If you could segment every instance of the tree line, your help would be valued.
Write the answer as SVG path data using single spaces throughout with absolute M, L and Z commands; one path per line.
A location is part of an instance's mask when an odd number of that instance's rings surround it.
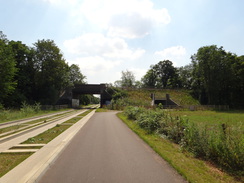
M 136 81 L 132 71 L 122 71 L 122 75 L 121 80 L 115 82 L 113 85 L 121 87 L 150 88 L 162 88 L 185 89 L 191 90 L 193 96 L 199 100 L 201 104 L 210 105 L 228 105 L 235 108 L 244 108 L 244 56 L 238 56 L 230 52 L 225 51 L 222 47 L 217 47 L 216 45 L 206 46 L 199 48 L 197 52 L 191 56 L 191 64 L 178 68 L 173 66 L 173 62 L 169 60 L 160 61 L 159 63 L 150 66 L 150 68 L 147 72 L 141 79 L 141 81 Z
M 33 105 L 36 102 L 43 104 L 55 104 L 64 90 L 68 87 L 71 87 L 75 84 L 84 84 L 86 77 L 82 74 L 78 65 L 73 64 L 69 66 L 65 60 L 60 50 L 54 42 L 53 40 L 39 40 L 31 47 L 27 46 L 20 41 L 9 41 L 6 36 L 0 30 L 0 106 L 9 107 L 20 107 L 21 103 L 25 102 Z

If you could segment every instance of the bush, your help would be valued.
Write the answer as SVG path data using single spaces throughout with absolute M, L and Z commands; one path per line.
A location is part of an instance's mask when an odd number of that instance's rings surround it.
M 140 114 L 137 120 L 137 122 L 141 128 L 143 128 L 148 131 L 146 132 L 152 133 L 159 129 L 160 127 L 160 122 L 163 115 L 163 113 L 162 112 L 152 111 L 154 110 L 150 110 L 146 112 Z
M 0 103 L 0 111 L 4 110 L 4 106 Z
M 125 108 L 124 112 L 128 119 L 135 120 L 136 120 L 141 113 L 145 112 L 145 109 L 144 108 L 136 107 L 129 106 Z

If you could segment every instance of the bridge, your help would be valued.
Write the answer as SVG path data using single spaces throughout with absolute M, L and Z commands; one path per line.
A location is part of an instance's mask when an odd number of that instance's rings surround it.
M 68 104 L 72 106 L 74 108 L 78 108 L 79 106 L 79 96 L 85 94 L 99 94 L 100 96 L 100 107 L 101 107 L 111 101 L 112 97 L 107 91 L 107 85 L 105 84 L 77 84 L 72 88 L 66 89 L 66 90 L 61 96 L 57 103 L 58 104 Z

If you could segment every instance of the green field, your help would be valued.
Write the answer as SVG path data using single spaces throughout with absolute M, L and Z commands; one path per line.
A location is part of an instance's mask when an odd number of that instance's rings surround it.
M 179 111 L 173 110 L 169 113 L 173 116 L 179 116 L 185 119 L 187 119 L 190 121 L 188 122 L 194 123 L 200 126 L 211 125 L 220 125 L 224 124 L 228 127 L 234 128 L 238 129 L 242 131 L 242 134 L 244 134 L 244 111 Z

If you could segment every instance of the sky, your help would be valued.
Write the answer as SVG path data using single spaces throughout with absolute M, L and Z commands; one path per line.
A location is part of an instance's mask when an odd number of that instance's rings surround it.
M 150 66 L 158 63 L 159 61 L 168 60 L 172 61 L 175 67 L 179 67 L 187 65 L 191 63 L 191 55 L 195 54 L 200 47 L 212 45 L 223 46 L 224 49 L 239 56 L 244 55 L 244 0 L 0 0 L 0 30 L 6 35 L 9 40 L 20 41 L 28 46 L 32 47 L 35 42 L 44 39 L 52 39 L 60 49 L 66 61 L 69 65 L 74 64 L 78 64 L 81 70 L 82 74 L 86 76 L 88 84 L 113 83 L 121 78 L 121 72 L 126 70 L 133 72 L 136 80 L 140 80 L 150 68 Z

